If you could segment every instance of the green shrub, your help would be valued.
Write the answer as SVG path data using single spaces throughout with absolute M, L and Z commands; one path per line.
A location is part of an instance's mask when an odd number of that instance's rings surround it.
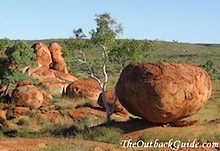
M 200 67 L 201 67 L 208 72 L 211 77 L 214 78 L 214 77 L 217 72 L 214 66 L 214 63 L 210 60 L 208 60 L 205 64 L 201 64 Z

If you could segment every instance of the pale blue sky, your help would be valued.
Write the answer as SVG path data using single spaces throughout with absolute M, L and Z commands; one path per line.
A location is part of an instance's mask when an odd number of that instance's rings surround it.
M 119 37 L 122 38 L 149 39 L 154 40 L 156 39 L 169 41 L 176 40 L 183 42 L 202 43 L 220 43 L 220 0 L 0 0 L 0 38 L 6 37 L 12 39 L 35 39 L 58 38 L 67 38 L 72 36 L 72 30 L 80 27 L 83 28 L 86 34 L 93 28 L 95 27 L 94 19 L 96 14 L 107 12 L 111 14 L 117 21 L 123 24 L 124 28 L 124 34 Z

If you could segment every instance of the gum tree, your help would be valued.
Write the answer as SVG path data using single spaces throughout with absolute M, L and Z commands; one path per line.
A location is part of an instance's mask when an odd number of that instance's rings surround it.
M 106 69 L 108 64 L 109 58 L 109 54 L 115 44 L 116 38 L 119 34 L 123 32 L 122 25 L 117 23 L 108 13 L 103 13 L 105 14 L 96 15 L 96 17 L 95 21 L 97 25 L 96 29 L 95 29 L 90 32 L 91 36 L 91 41 L 99 48 L 101 56 L 99 58 L 101 59 L 102 65 L 101 71 L 103 75 L 103 78 L 100 78 L 95 75 L 91 62 L 89 62 L 87 57 L 85 51 L 83 51 L 85 44 L 83 43 L 83 39 L 85 36 L 82 31 L 82 29 L 75 30 L 74 32 L 76 39 L 81 40 L 82 42 L 80 45 L 82 49 L 79 49 L 79 51 L 80 57 L 77 57 L 77 60 L 86 65 L 87 69 L 90 73 L 90 77 L 96 80 L 99 84 L 102 90 L 102 98 L 104 106 L 106 111 L 107 117 L 107 122 L 110 122 L 110 117 L 114 110 L 114 103 L 111 107 L 107 105 L 108 100 L 106 100 L 106 92 L 108 80 L 108 75 Z

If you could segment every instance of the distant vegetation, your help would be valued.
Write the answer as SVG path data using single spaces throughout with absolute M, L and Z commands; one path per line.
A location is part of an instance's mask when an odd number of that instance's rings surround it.
M 204 44 L 197 44 L 177 43 L 171 42 L 153 41 L 153 42 L 146 40 L 135 40 L 123 39 L 119 39 L 115 41 L 119 44 L 113 47 L 113 51 L 110 54 L 109 65 L 107 71 L 110 75 L 119 75 L 121 68 L 127 65 L 133 61 L 145 61 L 149 62 L 160 61 L 171 61 L 183 63 L 188 63 L 200 66 L 209 72 L 214 78 L 219 79 L 220 77 L 220 45 Z M 76 53 L 80 44 L 82 41 L 72 38 L 68 39 L 62 39 L 40 40 L 48 45 L 51 41 L 57 41 L 62 45 L 63 51 L 63 55 L 67 63 L 69 71 L 78 75 L 84 77 L 88 76 L 87 71 L 84 66 L 78 62 L 75 58 Z M 88 58 L 93 65 L 95 71 L 99 64 L 100 66 L 100 61 L 97 57 L 98 48 L 92 43 L 90 39 L 85 39 L 84 42 L 86 43 L 85 48 Z M 141 47 L 137 48 L 140 54 L 138 57 L 134 52 L 131 56 L 133 50 L 132 46 L 128 43 L 139 43 L 140 45 L 144 45 L 144 43 L 150 43 L 148 51 L 143 52 Z M 1 48 L 11 48 L 15 41 L 9 40 L 1 39 L 0 43 L 4 43 Z M 1 65 L 0 63 L 1 72 L 4 67 L 3 66 L 5 62 L 4 58 L 8 56 L 5 53 L 6 49 L 1 49 L 0 59 Z M 121 45 L 120 49 L 124 49 L 125 45 L 130 45 L 126 48 L 129 49 L 127 55 L 123 52 L 117 51 L 119 45 Z M 36 41 L 26 41 L 29 45 L 29 46 L 33 45 Z M 115 58 L 111 57 L 112 53 L 115 53 Z M 98 72 L 97 75 L 101 77 L 101 73 Z M 121 56 L 118 56 L 117 53 L 121 53 Z M 5 43 L 8 44 L 10 45 L 5 46 Z M 121 64 L 118 62 L 123 62 Z

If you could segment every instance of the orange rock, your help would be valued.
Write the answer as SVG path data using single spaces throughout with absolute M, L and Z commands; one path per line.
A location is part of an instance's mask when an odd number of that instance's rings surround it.
M 64 73 L 68 73 L 67 66 L 65 61 L 63 57 L 62 56 L 62 47 L 57 43 L 51 43 L 49 47 L 50 53 L 51 51 L 52 61 L 53 63 L 51 68 L 62 72 Z
M 33 82 L 32 82 L 28 80 L 24 80 L 20 81 L 17 85 L 17 87 L 27 85 L 33 85 Z
M 50 52 L 46 45 L 40 42 L 39 42 L 35 44 L 31 47 L 35 50 L 34 51 L 36 54 L 38 65 L 39 66 L 44 66 L 48 68 L 50 68 L 50 67 L 52 63 L 51 53 Z
M 42 89 L 39 89 L 43 95 L 44 102 L 43 100 L 42 106 L 49 106 L 50 105 L 50 101 L 53 97 L 50 93 Z
M 95 80 L 91 78 L 87 78 L 89 79 L 80 79 L 73 82 L 69 84 L 66 90 L 66 94 L 68 97 L 77 98 L 82 97 L 87 98 L 92 100 L 97 101 L 98 98 L 100 93 L 101 93 L 101 89 L 99 83 Z
M 56 119 L 61 118 L 62 118 L 62 117 L 59 111 L 55 110 L 51 110 L 51 111 L 44 113 L 40 113 L 36 115 L 37 122 L 38 121 L 42 121 L 43 120 L 53 122 L 55 122 Z
M 21 115 L 25 115 L 31 110 L 27 107 L 14 107 L 13 110 L 13 115 L 16 117 L 23 116 Z
M 52 111 L 49 111 L 45 113 L 40 113 L 36 115 L 36 120 L 39 122 L 43 121 L 58 122 L 63 123 L 65 122 L 67 124 L 73 124 L 73 120 L 70 116 L 66 115 L 62 115 L 59 111 L 55 110 L 50 110 Z
M 106 113 L 103 111 L 96 110 L 88 107 L 82 107 L 84 108 L 80 108 L 67 110 L 68 115 L 72 118 L 75 123 L 81 123 L 86 120 L 87 122 L 85 123 L 89 125 L 85 125 L 89 127 L 101 124 L 102 123 L 106 120 Z
M 43 94 L 42 94 L 41 90 L 36 87 L 32 85 L 26 85 L 24 86 L 16 87 L 16 89 L 12 91 L 11 101 L 14 102 L 15 102 L 16 106 L 23 107 L 29 107 L 31 109 L 38 109 L 42 104 L 44 100 Z
M 69 84 L 69 83 L 74 81 L 78 78 L 71 74 L 67 74 L 56 70 L 50 69 L 45 68 L 47 67 L 42 67 L 37 69 L 32 72 L 31 72 L 30 76 L 34 78 L 38 78 L 42 85 L 43 86 L 53 95 L 62 95 L 64 91 L 65 93 L 66 88 Z
M 212 86 L 210 78 L 208 74 L 202 69 L 198 67 L 190 65 L 174 63 L 159 62 L 157 63 L 134 63 L 129 65 L 123 70 L 116 86 L 116 94 L 119 99 L 121 103 L 129 112 L 133 114 L 141 117 L 146 120 L 156 123 L 164 123 L 176 121 L 183 118 L 191 115 L 197 112 L 204 104 L 208 100 L 211 95 L 212 91 Z
M 7 110 L 0 110 L 0 118 L 5 119 L 7 118 Z

